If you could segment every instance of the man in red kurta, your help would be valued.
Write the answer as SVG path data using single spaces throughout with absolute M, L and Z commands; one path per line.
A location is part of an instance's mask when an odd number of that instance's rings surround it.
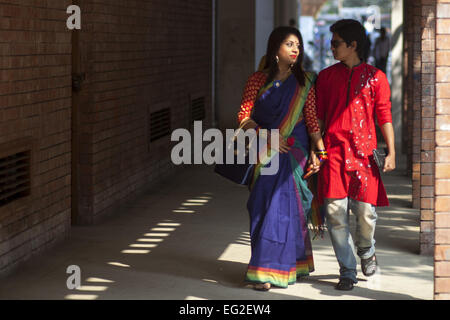
M 377 148 L 375 125 L 375 117 L 381 129 L 389 151 L 383 171 L 392 171 L 395 167 L 395 151 L 390 98 L 390 89 L 385 73 L 366 63 L 361 60 L 366 37 L 365 30 L 361 24 L 354 20 L 347 19 L 336 22 L 330 29 L 333 34 L 331 45 L 335 59 L 340 62 L 320 72 L 316 84 L 317 106 L 317 115 L 324 133 L 324 141 L 329 160 L 324 163 L 319 172 L 318 191 L 319 202 L 323 205 L 332 242 L 340 268 L 340 280 L 335 289 L 342 290 L 351 290 L 356 281 L 356 260 L 352 250 L 353 240 L 349 232 L 348 213 L 350 209 L 357 219 L 355 243 L 363 272 L 368 277 L 376 272 L 377 265 L 374 235 L 377 216 L 374 206 L 388 206 L 389 202 L 381 179 L 379 170 L 373 158 L 373 150 Z

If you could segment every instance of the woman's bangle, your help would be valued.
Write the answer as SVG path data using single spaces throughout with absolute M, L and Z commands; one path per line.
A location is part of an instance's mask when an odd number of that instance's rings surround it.
M 314 153 L 318 156 L 320 162 L 322 162 L 328 159 L 328 154 L 326 150 L 319 150 Z

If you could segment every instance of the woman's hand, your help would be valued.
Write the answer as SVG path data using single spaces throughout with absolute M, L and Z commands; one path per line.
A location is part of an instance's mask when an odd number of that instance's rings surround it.
M 312 175 L 318 172 L 322 163 L 314 151 L 311 151 L 310 154 L 310 158 L 308 159 L 306 172 L 304 176 L 302 177 L 305 179 L 309 178 Z
M 268 141 L 268 146 L 274 150 L 278 151 L 280 153 L 287 153 L 289 152 L 291 148 L 288 144 L 286 139 L 280 135 L 278 131 L 272 131 L 271 129 L 270 134 Z M 271 144 L 272 139 L 280 141 L 278 143 L 278 149 L 274 148 Z
M 314 151 L 311 151 L 310 153 L 310 157 L 308 161 L 309 165 L 309 166 L 313 172 L 313 174 L 318 172 L 322 163 L 319 158 Z

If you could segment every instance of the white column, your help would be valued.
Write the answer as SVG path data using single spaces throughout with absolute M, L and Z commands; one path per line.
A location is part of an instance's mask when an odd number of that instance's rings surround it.
M 392 45 L 391 56 L 391 96 L 392 106 L 393 122 L 395 133 L 397 154 L 400 154 L 401 150 L 402 136 L 402 119 L 403 85 L 403 0 L 393 0 L 392 5 L 391 22 L 392 28 L 391 41 Z
M 270 34 L 274 28 L 274 0 L 257 0 L 255 3 L 255 71 L 259 64 L 261 57 L 265 55 L 267 47 L 267 42 Z

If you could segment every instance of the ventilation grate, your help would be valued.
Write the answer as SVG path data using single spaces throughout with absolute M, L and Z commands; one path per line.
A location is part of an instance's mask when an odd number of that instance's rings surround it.
M 150 141 L 152 142 L 159 139 L 163 137 L 171 134 L 171 117 L 170 108 L 166 108 L 150 114 Z
M 205 118 L 205 97 L 201 97 L 196 99 L 191 100 L 191 114 L 192 122 L 197 121 L 204 120 Z
M 17 199 L 28 196 L 30 193 L 30 159 L 31 151 L 26 151 L 24 152 L 20 152 L 0 159 L 0 206 L 5 205 Z

